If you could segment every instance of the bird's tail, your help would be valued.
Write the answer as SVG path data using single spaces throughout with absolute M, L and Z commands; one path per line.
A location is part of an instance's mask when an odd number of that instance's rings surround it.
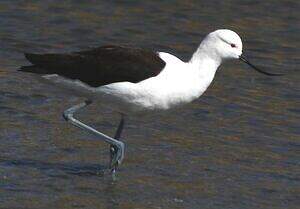
M 24 53 L 25 58 L 33 65 L 28 66 L 24 66 L 20 67 L 19 71 L 40 74 L 45 74 L 54 73 L 54 72 L 57 67 L 57 65 L 61 64 L 63 66 L 67 64 L 65 60 L 69 61 L 68 60 L 68 56 L 70 55 L 58 54 L 40 54 L 28 53 Z

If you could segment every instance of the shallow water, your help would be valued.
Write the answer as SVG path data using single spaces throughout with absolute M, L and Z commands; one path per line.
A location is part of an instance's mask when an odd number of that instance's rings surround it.
M 115 3 L 104 1 L 17 1 L 2 0 L 0 4 L 0 177 L 0 208 L 129 208 L 185 208 L 189 209 L 228 208 L 265 208 L 300 208 L 300 119 L 299 98 L 300 30 L 299 1 L 237 1 L 233 0 L 219 1 L 155 1 L 151 2 L 133 1 L 122 1 Z M 21 52 L 59 52 L 83 49 L 109 43 L 123 43 L 172 52 L 186 61 L 205 35 L 216 28 L 229 28 L 238 32 L 244 40 L 244 51 L 253 62 L 269 71 L 288 73 L 283 77 L 266 77 L 251 70 L 244 64 L 237 62 L 229 62 L 222 65 L 212 85 L 200 99 L 173 114 L 148 119 L 132 118 L 127 124 L 123 137 L 126 142 L 126 157 L 118 172 L 118 181 L 113 183 L 108 174 L 103 174 L 108 162 L 108 146 L 94 137 L 71 126 L 62 119 L 61 112 L 68 107 L 79 102 L 83 99 L 41 82 L 34 76 L 17 72 L 18 67 L 27 63 Z M 100 113 L 94 105 L 80 113 L 78 117 L 104 132 L 112 135 L 120 117 L 105 110 Z

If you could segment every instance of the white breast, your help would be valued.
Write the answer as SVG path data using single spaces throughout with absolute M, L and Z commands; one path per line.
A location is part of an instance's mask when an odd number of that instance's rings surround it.
M 102 87 L 99 87 L 97 91 L 103 92 L 105 96 L 105 99 L 108 99 L 117 106 L 116 108 L 126 111 L 165 110 L 176 107 L 183 104 L 188 103 L 197 98 L 205 91 L 209 84 L 204 81 L 199 72 L 199 69 L 195 69 L 195 67 L 189 63 L 185 63 L 176 57 L 170 54 L 160 52 L 159 56 L 166 62 L 166 66 L 160 74 L 135 84 L 127 82 L 122 82 L 110 84 Z

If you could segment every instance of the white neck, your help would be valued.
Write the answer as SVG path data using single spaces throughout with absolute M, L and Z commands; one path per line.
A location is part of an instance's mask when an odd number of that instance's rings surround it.
M 193 55 L 189 62 L 188 62 L 197 73 L 198 74 L 200 79 L 201 79 L 201 84 L 203 84 L 202 88 L 206 89 L 212 81 L 216 72 L 218 68 L 222 62 L 222 60 L 216 53 L 215 54 L 204 40 L 200 45 L 199 47 Z
M 215 52 L 212 49 L 209 45 L 211 45 L 205 39 L 200 45 L 193 55 L 189 62 L 191 64 L 198 67 L 198 69 L 203 70 L 204 68 L 208 68 L 215 73 L 217 69 L 220 65 L 222 62 L 222 58 Z

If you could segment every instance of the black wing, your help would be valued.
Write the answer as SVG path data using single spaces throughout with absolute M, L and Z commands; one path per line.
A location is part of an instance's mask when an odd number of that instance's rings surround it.
M 25 53 L 25 57 L 34 65 L 30 66 L 25 66 L 21 67 L 20 71 L 41 74 L 57 74 L 70 79 L 77 79 L 93 87 L 96 87 L 116 82 L 126 81 L 135 83 L 156 75 L 159 74 L 166 64 L 158 55 L 158 54 L 152 51 L 139 48 L 132 48 L 120 46 L 108 45 L 85 51 L 62 54 L 33 54 Z

